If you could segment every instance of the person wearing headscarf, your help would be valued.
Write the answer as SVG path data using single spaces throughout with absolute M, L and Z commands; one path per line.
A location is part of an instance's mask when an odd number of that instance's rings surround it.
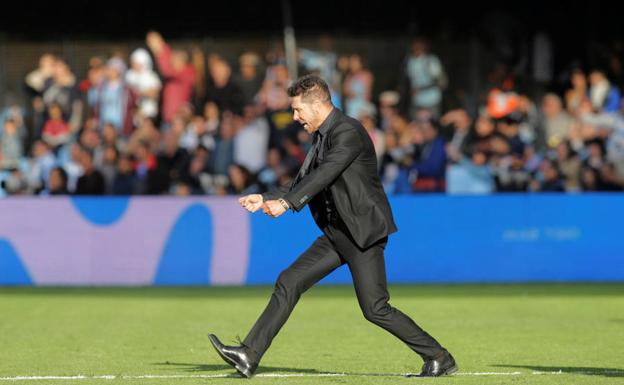
M 153 62 L 151 57 L 147 50 L 143 48 L 138 48 L 131 54 L 130 59 L 131 68 L 126 72 L 125 79 L 127 84 L 135 93 L 138 97 L 138 111 L 142 117 L 146 117 L 153 118 L 157 116 L 158 112 L 158 101 L 162 84 L 160 79 L 153 69 Z

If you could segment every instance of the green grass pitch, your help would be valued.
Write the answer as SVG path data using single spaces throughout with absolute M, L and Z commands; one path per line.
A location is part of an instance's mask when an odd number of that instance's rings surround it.
M 90 384 L 107 385 L 130 384 L 232 384 L 247 381 L 264 384 L 534 384 L 624 384 L 624 284 L 515 284 L 507 285 L 390 285 L 391 304 L 409 315 L 453 353 L 461 370 L 456 375 L 440 378 L 404 378 L 402 374 L 419 372 L 422 361 L 397 339 L 364 319 L 359 311 L 352 286 L 318 286 L 304 294 L 294 312 L 265 356 L 255 378 L 249 380 L 242 379 L 220 359 L 209 344 L 206 333 L 213 332 L 230 345 L 238 334 L 243 338 L 267 302 L 272 289 L 268 286 L 217 288 L 0 288 L 0 384 Z

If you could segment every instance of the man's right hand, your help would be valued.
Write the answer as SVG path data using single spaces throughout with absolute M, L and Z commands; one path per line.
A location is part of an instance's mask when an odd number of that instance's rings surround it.
M 262 206 L 264 202 L 263 198 L 261 194 L 252 194 L 239 198 L 239 201 L 244 208 L 253 213 L 259 210 Z

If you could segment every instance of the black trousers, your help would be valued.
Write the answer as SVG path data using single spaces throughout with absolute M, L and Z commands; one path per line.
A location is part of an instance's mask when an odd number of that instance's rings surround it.
M 425 360 L 436 358 L 445 350 L 435 339 L 422 329 L 409 317 L 389 304 L 389 295 L 387 289 L 384 254 L 387 237 L 368 248 L 358 248 L 342 221 L 325 227 L 323 236 L 319 237 L 294 263 L 280 274 L 275 285 L 274 291 L 267 306 L 243 342 L 250 352 L 251 356 L 258 362 L 290 315 L 301 295 L 320 280 L 342 265 L 346 263 L 350 270 L 359 304 L 365 318 L 388 331 L 402 341 Z

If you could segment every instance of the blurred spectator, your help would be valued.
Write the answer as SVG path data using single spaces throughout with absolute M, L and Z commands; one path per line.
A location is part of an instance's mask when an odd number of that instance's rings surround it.
M 595 69 L 590 72 L 589 79 L 590 86 L 589 89 L 589 97 L 595 112 L 616 112 L 620 110 L 620 100 L 621 98 L 620 91 L 616 86 L 612 85 L 605 75 L 604 71 L 600 69 Z
M 531 145 L 526 145 L 524 148 L 524 155 L 523 159 L 524 165 L 524 169 L 531 175 L 535 174 L 538 170 L 544 158 L 538 151 L 537 153 L 535 146 Z
M 263 191 L 269 191 L 274 188 L 278 187 L 279 174 L 284 171 L 281 163 L 282 159 L 282 156 L 279 150 L 274 148 L 267 151 L 267 160 L 266 164 L 264 168 L 258 172 L 257 177 L 259 183 Z
M 21 140 L 25 140 L 27 135 L 27 130 L 25 118 L 24 116 L 26 112 L 23 108 L 16 104 L 13 104 L 1 110 L 0 115 L 0 136 L 2 135 L 5 122 L 9 120 L 15 124 L 17 131 Z
M 364 67 L 360 54 L 351 54 L 350 59 L 349 73 L 344 81 L 343 88 L 343 93 L 345 100 L 345 110 L 346 114 L 357 119 L 365 107 L 370 103 L 374 78 L 371 72 Z
M 502 151 L 499 153 L 503 154 L 506 152 L 515 155 L 522 156 L 525 151 L 525 144 L 520 137 L 519 125 L 519 121 L 511 117 L 506 118 L 498 120 L 497 123 L 497 131 L 500 135 L 500 138 L 503 139 L 508 147 L 507 151 Z
M 162 150 L 160 152 L 157 157 L 159 175 L 162 174 L 163 182 L 163 187 L 171 185 L 178 181 L 186 179 L 186 172 L 189 166 L 190 158 L 187 150 L 179 146 L 179 137 L 175 132 L 171 131 L 164 133 Z
M 107 75 L 107 70 L 105 60 L 103 57 L 95 56 L 90 58 L 86 79 L 83 80 L 80 85 L 80 89 L 86 96 L 87 104 L 90 109 L 88 115 L 92 117 L 94 115 L 94 111 L 93 111 L 98 95 Z
M 214 150 L 216 144 L 214 136 L 209 132 L 208 127 L 209 123 L 205 121 L 203 116 L 195 116 L 191 122 L 186 127 L 180 138 L 180 146 L 190 152 L 195 150 L 201 145 L 211 150 Z M 212 132 L 213 134 L 216 130 L 216 127 Z
M 157 61 L 159 70 L 164 80 L 162 107 L 162 117 L 165 123 L 170 123 L 174 115 L 183 104 L 190 103 L 194 86 L 196 81 L 196 73 L 194 67 L 189 62 L 188 54 L 184 51 L 180 50 L 172 50 L 159 33 L 154 31 L 147 33 L 146 41 L 147 45 L 154 55 Z
M 159 172 L 157 158 L 153 151 L 149 142 L 145 141 L 140 141 L 134 151 L 134 163 L 133 168 L 136 179 L 136 183 L 134 191 L 137 194 L 158 194 L 168 191 L 168 186 L 163 183 L 163 179 L 166 178 L 166 174 Z
M 435 54 L 429 52 L 429 48 L 427 40 L 422 37 L 418 37 L 412 42 L 411 53 L 406 62 L 405 72 L 409 81 L 411 100 L 410 112 L 412 117 L 415 117 L 417 111 L 421 109 L 426 109 L 431 111 L 434 116 L 439 116 L 442 98 L 442 92 L 446 87 L 448 81 L 441 62 Z
M 48 181 L 48 187 L 46 190 L 42 191 L 42 195 L 68 195 L 69 193 L 67 186 L 68 180 L 67 174 L 63 168 L 57 166 L 50 170 Z
M 234 83 L 239 85 L 241 91 L 243 96 L 243 104 L 246 105 L 253 104 L 254 100 L 262 85 L 262 77 L 259 70 L 260 64 L 260 59 L 258 55 L 252 52 L 244 52 L 239 58 L 239 73 L 235 79 Z
M 221 179 L 219 179 L 210 181 L 210 185 L 208 187 L 204 182 L 204 177 L 209 176 L 211 171 L 209 161 L 210 163 L 210 151 L 200 145 L 197 149 L 192 157 L 185 173 L 185 177 L 181 182 L 187 185 L 191 190 L 193 194 L 199 194 L 207 192 L 207 188 L 213 193 L 223 194 L 223 188 L 225 188 L 225 183 L 221 181 L 226 178 L 224 174 Z
M 380 167 L 382 158 L 385 151 L 385 133 L 377 127 L 375 116 L 375 106 L 371 103 L 366 103 L 361 109 L 358 118 L 369 135 L 373 143 L 377 157 L 378 167 Z
M 68 123 L 63 118 L 61 107 L 57 103 L 53 103 L 48 108 L 48 112 L 49 118 L 43 127 L 42 138 L 45 142 L 53 148 L 56 149 L 60 146 L 70 141 L 72 133 L 72 131 Z
M 82 155 L 83 151 L 80 145 L 76 142 L 69 144 L 69 155 L 68 159 L 61 164 L 67 173 L 68 177 L 68 188 L 70 192 L 75 192 L 77 187 L 78 179 L 84 174 L 84 170 L 82 164 Z
M 340 70 L 338 67 L 338 56 L 333 47 L 334 43 L 334 39 L 330 35 L 324 34 L 319 37 L 318 49 L 314 49 L 300 48 L 298 52 L 299 62 L 308 73 L 314 73 L 322 77 L 327 83 L 329 88 L 332 104 L 337 108 L 342 110 L 344 105 L 342 92 L 344 80 L 349 69 L 349 58 L 344 55 L 343 66 Z
M 400 96 L 398 92 L 394 91 L 385 91 L 380 94 L 379 99 L 379 127 L 382 131 L 386 132 L 393 118 L 399 114 L 399 110 Z
M 587 166 L 583 166 L 581 170 L 580 180 L 581 184 L 582 191 L 599 191 L 599 177 L 598 171 L 592 168 Z
M 525 95 L 519 95 L 517 110 L 513 113 L 519 122 L 519 136 L 523 143 L 527 145 L 533 145 L 537 150 L 541 152 L 545 150 L 545 135 L 541 129 L 540 124 L 540 120 L 541 118 L 538 110 L 532 99 Z
M 24 195 L 32 193 L 32 192 L 29 188 L 28 182 L 24 174 L 18 169 L 11 169 L 9 174 L 1 183 L 1 188 L 5 190 L 6 194 L 11 195 Z
M 79 144 L 84 148 L 88 150 L 92 153 L 94 163 L 96 168 L 100 168 L 103 163 L 104 153 L 104 149 L 101 145 L 101 137 L 98 131 L 93 127 L 85 127 L 82 131 L 79 140 Z
M 624 178 L 624 112 L 614 116 L 608 138 L 607 139 L 607 149 L 606 158 L 614 167 L 617 174 L 620 178 Z
M 602 144 L 599 140 L 593 140 L 587 143 L 587 152 L 586 157 L 584 161 L 584 165 L 588 166 L 598 171 L 600 170 L 604 162 L 604 152 Z
M 161 81 L 153 69 L 153 65 L 151 57 L 146 49 L 140 48 L 133 51 L 130 57 L 131 68 L 126 72 L 125 79 L 128 85 L 138 97 L 138 112 L 144 117 L 155 118 L 158 113 L 158 105 L 160 93 L 162 86 Z
M 119 156 L 118 150 L 113 146 L 107 146 L 103 148 L 102 162 L 98 168 L 101 172 L 104 178 L 105 184 L 105 190 L 107 195 L 113 194 L 113 187 L 117 172 L 117 164 Z
M 565 191 L 564 183 L 557 163 L 554 160 L 544 159 L 536 176 L 530 183 L 530 188 L 532 191 L 553 192 L 561 192 Z
M 588 88 L 586 74 L 580 69 L 577 68 L 572 70 L 570 77 L 570 88 L 566 90 L 565 94 L 566 106 L 568 112 L 574 116 L 577 116 L 577 111 L 580 107 L 582 102 L 588 99 Z
M 256 173 L 264 167 L 268 150 L 270 129 L 267 120 L 258 106 L 254 105 L 248 105 L 244 107 L 244 113 L 240 123 L 241 127 L 237 131 L 234 141 L 234 162 L 245 167 L 252 173 Z
M 100 55 L 96 55 L 90 57 L 88 61 L 88 67 L 85 79 L 81 80 L 79 87 L 80 91 L 86 93 L 93 86 L 100 86 L 105 77 L 106 61 L 106 57 Z
M 289 82 L 288 71 L 285 65 L 281 63 L 277 63 L 268 67 L 263 85 L 258 95 L 258 100 L 262 107 L 266 108 L 266 114 L 271 128 L 270 141 L 269 147 L 280 147 L 287 136 L 293 135 L 293 128 L 299 127 L 293 121 L 289 98 L 286 92 Z
M 224 60 L 220 58 L 213 58 L 209 63 L 209 73 L 208 82 L 206 88 L 206 101 L 211 101 L 216 103 L 220 110 L 225 111 L 231 111 L 240 115 L 242 112 L 245 96 L 242 91 L 232 78 L 232 73 L 230 65 Z
M 195 73 L 195 79 L 192 97 L 193 101 L 193 105 L 199 107 L 201 103 L 205 100 L 206 92 L 206 56 L 201 48 L 196 44 L 192 44 L 190 50 L 190 61 Z
M 123 149 L 123 141 L 119 138 L 116 128 L 111 124 L 105 124 L 102 129 L 102 145 L 108 147 L 113 147 L 118 150 Z
M 512 115 L 518 108 L 520 104 L 520 98 L 517 93 L 503 90 L 498 88 L 492 88 L 488 94 L 487 101 L 487 112 L 489 116 L 495 119 L 501 119 Z
M 25 78 L 25 83 L 35 95 L 41 95 L 46 87 L 46 83 L 54 76 L 56 57 L 48 52 L 40 56 L 38 68 L 28 73 Z
M 624 179 L 618 176 L 613 165 L 609 163 L 605 163 L 601 166 L 600 173 L 600 191 L 622 191 L 624 188 Z
M 496 185 L 496 191 L 501 192 L 524 192 L 528 190 L 531 179 L 531 175 L 524 167 L 522 159 L 518 154 L 514 154 L 506 156 L 502 156 L 498 154 L 493 158 L 492 165 L 493 168 L 492 172 Z M 495 142 L 493 147 L 497 149 L 497 152 L 501 153 L 500 147 L 506 143 L 498 138 L 493 140 Z
M 137 181 L 136 180 L 133 168 L 132 159 L 127 155 L 121 155 L 118 159 L 116 172 L 112 187 L 112 195 L 130 195 L 137 192 L 135 186 Z
M 564 177 L 565 189 L 567 191 L 580 191 L 580 179 L 581 162 L 577 155 L 573 150 L 568 141 L 562 142 L 557 146 L 557 160 L 563 179 Z
M 445 190 L 445 172 L 447 160 L 444 141 L 440 136 L 437 127 L 430 121 L 419 122 L 418 128 L 422 137 L 422 149 L 419 157 L 415 158 L 414 162 L 410 165 L 410 171 L 415 180 L 412 184 L 414 191 L 419 192 L 441 192 Z
M 344 82 L 350 71 L 350 56 L 345 54 L 338 55 L 336 66 L 336 70 L 335 75 L 337 86 L 338 92 L 340 92 L 339 99 L 340 103 L 334 105 L 338 107 L 344 111 L 344 95 L 342 95 L 342 91 Z M 332 97 L 332 103 L 334 100 Z
M 205 120 L 205 126 L 207 133 L 213 136 L 216 135 L 220 124 L 220 112 L 217 105 L 213 102 L 208 102 L 204 105 L 203 116 Z
M 216 144 L 212 159 L 212 169 L 216 175 L 227 175 L 229 165 L 233 163 L 234 155 L 234 138 L 236 134 L 235 117 L 230 111 L 223 113 L 221 123 L 220 134 L 216 141 Z
M 456 110 L 452 110 L 443 115 L 440 121 L 441 126 L 447 130 L 450 135 L 450 139 L 447 145 L 447 152 L 450 156 L 452 154 L 450 161 L 459 162 L 461 153 L 467 147 L 472 121 L 470 117 L 466 111 L 462 109 L 458 109 Z
M 149 144 L 152 148 L 157 148 L 160 142 L 161 137 L 161 133 L 155 125 L 153 119 L 147 118 L 142 118 L 140 124 L 130 137 L 125 150 L 128 154 L 133 154 L 141 142 L 145 142 Z
M 413 141 L 414 137 L 408 127 L 408 123 L 404 116 L 396 114 L 390 118 L 388 127 L 386 131 L 385 142 L 386 151 L 382 159 L 380 169 L 384 189 L 390 193 L 402 193 L 411 192 L 411 187 L 408 180 L 408 171 L 406 167 L 399 168 L 399 165 L 408 165 L 412 160 L 412 156 L 415 147 Z M 401 178 L 401 185 L 396 181 Z M 416 130 L 417 136 L 421 136 Z M 419 137 L 417 141 L 423 141 Z
M 30 126 L 31 130 L 30 135 L 31 138 L 37 138 L 41 136 L 41 132 L 45 119 L 46 108 L 42 97 L 45 90 L 50 83 L 55 71 L 55 67 L 56 57 L 48 52 L 40 56 L 38 68 L 27 74 L 25 80 L 27 95 L 30 100 L 30 104 L 28 108 L 31 113 Z
M 317 72 L 328 84 L 330 88 L 330 92 L 340 92 L 341 88 L 342 80 L 337 71 L 337 66 L 338 56 L 333 47 L 334 40 L 330 35 L 324 34 L 319 37 L 317 50 L 302 48 L 298 50 L 299 60 L 305 69 L 310 72 Z
M 22 134 L 18 131 L 18 127 L 15 121 L 7 118 L 4 122 L 2 131 L 0 133 L 0 169 L 4 169 L 7 170 L 17 168 L 19 165 L 23 155 L 23 149 Z
M 64 60 L 57 58 L 54 62 L 53 73 L 52 77 L 47 80 L 42 95 L 43 101 L 47 107 L 54 103 L 58 104 L 62 111 L 63 118 L 68 122 L 72 132 L 77 132 L 82 124 L 83 114 L 83 106 L 76 79 L 70 68 Z
M 285 137 L 282 143 L 282 146 L 285 152 L 287 157 L 294 160 L 299 167 L 303 164 L 306 154 L 302 146 L 297 137 Z
M 191 187 L 188 183 L 181 181 L 177 181 L 179 182 L 176 182 L 172 189 L 172 194 L 176 196 L 188 196 L 193 194 L 193 191 Z
M 76 186 L 75 195 L 104 195 L 106 191 L 106 186 L 104 177 L 100 171 L 95 168 L 92 151 L 86 148 L 81 148 L 80 161 L 83 171 L 83 175 L 79 177 Z
M 472 154 L 481 153 L 485 155 L 488 161 L 493 153 L 492 144 L 492 139 L 494 138 L 495 130 L 495 125 L 493 120 L 486 114 L 480 114 L 475 123 L 474 130 L 468 135 L 466 152 Z
M 543 124 L 543 128 L 545 135 L 545 141 L 548 148 L 553 149 L 557 147 L 561 143 L 568 140 L 572 123 L 572 119 L 564 109 L 560 98 L 555 94 L 549 93 L 544 96 L 542 103 L 542 109 L 544 117 Z
M 228 167 L 228 172 L 230 183 L 226 191 L 229 194 L 240 195 L 244 195 L 257 193 L 260 191 L 258 186 L 255 182 L 253 174 L 244 166 L 237 164 L 233 164 Z
M 465 157 L 461 154 L 454 155 L 454 160 L 456 164 L 450 165 L 447 170 L 447 193 L 452 194 L 486 194 L 494 191 L 494 183 L 492 173 L 487 163 L 487 158 L 485 154 L 481 152 L 476 152 Z
M 120 58 L 114 57 L 107 62 L 106 69 L 106 76 L 104 82 L 99 88 L 91 101 L 94 114 L 98 119 L 101 126 L 105 124 L 111 124 L 123 135 L 127 137 L 133 132 L 133 116 L 136 105 L 136 96 L 129 86 L 125 82 L 124 78 L 126 70 L 126 65 Z
M 44 186 L 48 184 L 48 178 L 50 174 L 50 170 L 56 165 L 56 159 L 49 147 L 44 141 L 38 140 L 34 142 L 31 151 L 32 155 L 28 162 L 28 169 L 26 173 L 26 176 L 30 190 L 36 193 L 42 190 Z

